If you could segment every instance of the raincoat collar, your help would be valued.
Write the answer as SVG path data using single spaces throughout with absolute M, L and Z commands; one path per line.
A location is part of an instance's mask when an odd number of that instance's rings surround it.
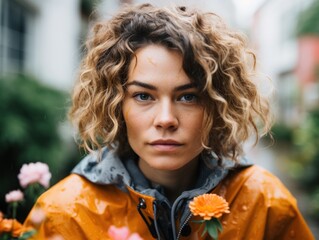
M 74 168 L 72 172 L 81 175 L 93 183 L 105 185 L 114 184 L 124 191 L 127 191 L 126 187 L 130 187 L 134 190 L 143 194 L 162 199 L 163 198 L 161 187 L 152 185 L 144 176 L 135 163 L 135 160 L 131 159 L 127 159 L 121 160 L 117 155 L 114 150 L 110 150 L 103 147 L 100 160 L 97 151 L 88 155 Z M 223 159 L 222 165 L 219 165 L 217 159 L 213 154 L 209 154 L 201 164 L 199 171 L 199 176 L 194 189 L 186 191 L 182 194 L 184 198 L 190 198 L 207 192 L 213 189 L 227 174 L 230 170 L 244 167 L 252 165 L 246 158 L 243 158 L 237 163 L 227 159 Z

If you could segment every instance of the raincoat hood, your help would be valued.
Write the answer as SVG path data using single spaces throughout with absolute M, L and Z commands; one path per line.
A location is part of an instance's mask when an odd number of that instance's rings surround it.
M 159 191 L 160 190 L 160 186 L 155 187 L 151 185 L 137 166 L 136 161 L 132 159 L 126 159 L 122 160 L 112 151 L 106 148 L 104 148 L 100 156 L 94 153 L 87 156 L 74 168 L 72 172 L 81 175 L 93 183 L 105 185 L 111 184 L 115 185 L 124 191 L 127 191 L 127 186 L 140 193 L 154 197 L 162 197 Z M 238 163 L 227 159 L 224 159 L 222 164 L 218 164 L 218 160 L 213 153 L 206 156 L 204 160 L 200 162 L 200 166 L 196 188 L 183 193 L 189 197 L 193 197 L 207 192 L 214 188 L 227 174 L 231 170 L 245 167 L 253 165 L 245 158 L 241 158 Z

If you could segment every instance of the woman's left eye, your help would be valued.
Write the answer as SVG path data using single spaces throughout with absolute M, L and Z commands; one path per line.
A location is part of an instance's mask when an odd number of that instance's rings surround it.
M 185 94 L 181 96 L 179 100 L 185 102 L 192 102 L 190 103 L 194 102 L 197 102 L 198 98 L 195 94 Z

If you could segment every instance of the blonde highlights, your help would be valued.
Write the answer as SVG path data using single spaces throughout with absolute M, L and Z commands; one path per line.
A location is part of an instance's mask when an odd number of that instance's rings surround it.
M 116 145 L 118 152 L 125 155 L 132 151 L 127 140 L 125 123 L 122 114 L 122 104 L 125 94 L 125 84 L 127 79 L 128 67 L 137 49 L 149 44 L 159 44 L 169 49 L 180 51 L 183 58 L 183 66 L 184 70 L 202 94 L 202 100 L 205 111 L 202 133 L 202 143 L 205 148 L 215 152 L 219 158 L 228 157 L 235 161 L 242 152 L 242 144 L 254 133 L 257 142 L 260 136 L 268 132 L 271 124 L 267 99 L 261 95 L 252 77 L 255 67 L 256 61 L 254 53 L 248 50 L 245 38 L 239 33 L 229 30 L 217 15 L 189 9 L 185 7 L 165 8 L 158 8 L 148 4 L 132 7 L 128 7 L 106 22 L 96 23 L 92 37 L 87 41 L 87 54 L 83 60 L 80 75 L 73 92 L 73 104 L 70 110 L 70 118 L 77 127 L 81 141 L 81 146 L 90 151 L 104 147 L 112 148 Z

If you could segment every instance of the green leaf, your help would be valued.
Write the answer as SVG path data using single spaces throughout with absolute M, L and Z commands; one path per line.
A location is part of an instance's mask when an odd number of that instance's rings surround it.
M 207 232 L 207 225 L 205 225 L 205 227 L 201 236 L 202 238 Z
M 192 222 L 197 223 L 204 223 L 206 221 L 204 220 L 192 220 Z
M 208 233 L 213 239 L 217 239 L 218 237 L 218 232 L 216 224 L 217 223 L 213 220 L 209 220 L 211 221 L 206 221 L 206 225 Z
M 30 230 L 30 231 L 23 233 L 22 236 L 21 236 L 17 239 L 22 240 L 27 240 L 28 239 L 36 233 L 36 230 Z
M 218 230 L 218 231 L 222 231 L 223 228 L 221 223 L 220 222 L 217 218 L 213 218 L 212 221 L 214 221 L 214 223 L 216 226 Z

